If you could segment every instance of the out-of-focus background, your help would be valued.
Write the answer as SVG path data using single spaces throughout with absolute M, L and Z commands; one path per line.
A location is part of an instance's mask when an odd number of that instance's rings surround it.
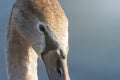
M 70 48 L 68 61 L 70 76 L 71 76 L 71 80 L 120 80 L 120 0 L 59 0 L 68 17 L 69 21 L 69 40 Z M 0 0 L 0 49 L 0 80 L 7 80 L 5 60 L 5 31 L 8 21 L 9 16 L 12 6 L 15 1 L 16 0 Z M 43 64 L 40 60 L 38 70 L 39 80 L 48 80 L 47 74 Z

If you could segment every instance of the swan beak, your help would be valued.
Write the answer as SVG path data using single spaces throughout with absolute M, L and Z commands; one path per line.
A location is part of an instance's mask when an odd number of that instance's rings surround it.
M 49 78 L 49 80 L 70 80 L 68 72 L 67 62 L 67 58 L 66 57 L 62 58 L 60 54 L 59 56 L 59 53 L 56 51 L 52 51 L 47 54 L 43 55 L 42 54 L 42 58 L 45 64 Z

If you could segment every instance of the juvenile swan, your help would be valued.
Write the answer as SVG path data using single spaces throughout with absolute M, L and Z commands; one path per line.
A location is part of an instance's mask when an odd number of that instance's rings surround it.
M 38 80 L 37 71 L 37 61 L 38 57 L 42 59 L 46 67 L 49 78 L 49 80 L 70 80 L 68 70 L 67 64 L 68 46 L 68 21 L 65 14 L 57 0 L 17 0 L 14 5 L 10 16 L 9 23 L 7 29 L 7 38 L 6 42 L 7 46 L 7 66 L 8 76 L 8 80 Z

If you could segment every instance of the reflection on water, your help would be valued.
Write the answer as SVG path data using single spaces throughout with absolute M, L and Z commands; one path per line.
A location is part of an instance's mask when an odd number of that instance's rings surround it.
M 69 23 L 70 23 L 69 29 L 70 37 L 69 36 L 70 42 L 69 40 L 70 46 L 69 58 L 68 61 L 71 78 L 71 80 L 120 80 L 120 54 L 120 36 L 119 38 L 120 30 L 120 14 L 120 5 L 117 4 L 120 3 L 120 1 L 118 0 L 89 0 L 72 0 L 60 1 L 63 7 L 64 8 L 69 19 Z M 5 59 L 4 57 L 5 55 L 4 47 L 5 43 L 5 28 L 7 24 L 8 18 L 9 12 L 10 14 L 11 7 L 14 1 L 15 0 L 7 1 L 1 0 L 0 10 L 2 10 L 0 13 L 0 34 L 0 47 L 1 45 L 0 50 L 1 51 L 0 58 L 1 63 L 0 66 L 0 80 L 7 80 L 6 76 Z M 48 80 L 46 71 L 45 70 L 44 66 L 42 62 L 39 62 L 38 73 L 39 77 L 43 80 Z

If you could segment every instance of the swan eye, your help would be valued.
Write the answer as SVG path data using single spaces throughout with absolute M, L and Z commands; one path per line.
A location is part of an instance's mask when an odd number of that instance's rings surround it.
M 40 24 L 39 27 L 40 30 L 44 32 L 45 32 L 45 30 L 44 26 Z

